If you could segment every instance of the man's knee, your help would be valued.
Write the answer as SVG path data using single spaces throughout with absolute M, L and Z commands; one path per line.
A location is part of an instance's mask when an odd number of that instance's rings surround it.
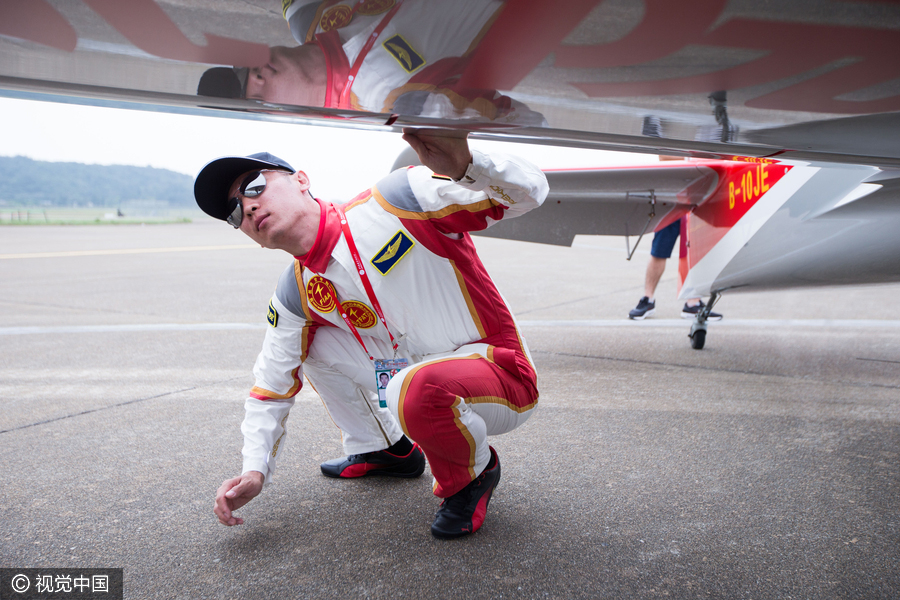
M 393 415 L 401 424 L 406 433 L 412 435 L 410 427 L 415 428 L 415 423 L 422 422 L 422 417 L 433 415 L 436 411 L 449 408 L 457 396 L 444 388 L 448 376 L 440 369 L 435 369 L 433 365 L 425 364 L 412 366 L 401 371 L 391 380 L 386 389 L 388 407 Z

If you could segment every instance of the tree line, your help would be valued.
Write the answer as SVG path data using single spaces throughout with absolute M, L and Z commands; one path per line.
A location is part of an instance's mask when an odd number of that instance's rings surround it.
M 5 182 L 0 191 L 0 204 L 25 206 L 84 207 L 118 207 L 122 202 L 138 200 L 144 201 L 149 200 L 166 202 L 173 207 L 194 207 L 193 178 L 188 175 L 158 168 L 117 165 L 108 166 L 66 162 L 54 162 L 36 161 L 22 156 L 10 157 L 0 156 L 0 181 Z

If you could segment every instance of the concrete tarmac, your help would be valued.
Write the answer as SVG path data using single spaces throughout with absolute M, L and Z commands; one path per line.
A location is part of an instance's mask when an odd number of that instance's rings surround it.
M 193 224 L 77 227 L 3 227 L 0 232 L 0 455 L 6 476 L 0 488 L 0 567 L 123 567 L 126 598 L 900 598 L 900 285 L 726 295 L 717 307 L 726 319 L 711 324 L 705 350 L 691 350 L 675 293 L 676 265 L 672 260 L 659 288 L 656 317 L 639 324 L 624 318 L 641 296 L 649 239 L 629 264 L 622 239 L 583 237 L 571 249 L 489 239 L 476 240 L 483 259 L 519 318 L 539 371 L 540 407 L 524 427 L 494 440 L 504 472 L 481 531 L 450 543 L 433 539 L 428 529 L 439 501 L 431 495 L 431 472 L 416 480 L 331 480 L 320 475 L 318 463 L 342 454 L 338 432 L 308 385 L 298 396 L 275 484 L 240 512 L 247 523 L 230 529 L 219 525 L 211 509 L 216 487 L 240 470 L 242 404 L 253 381 L 251 369 L 265 331 L 266 304 L 288 255 L 261 249 L 223 223 L 201 220 Z

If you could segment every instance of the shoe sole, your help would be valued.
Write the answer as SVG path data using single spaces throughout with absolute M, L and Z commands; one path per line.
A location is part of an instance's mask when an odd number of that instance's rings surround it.
M 424 464 L 422 467 L 413 472 L 392 472 L 382 468 L 371 469 L 362 474 L 354 475 L 343 475 L 343 473 L 351 469 L 349 467 L 340 474 L 332 474 L 320 469 L 325 477 L 340 479 L 356 479 L 364 477 L 373 476 L 404 478 L 416 478 L 420 476 L 424 473 Z
M 637 320 L 639 321 L 651 316 L 655 313 L 655 309 L 651 309 L 643 314 L 644 315 L 635 316 L 629 315 L 629 319 L 632 320 Z

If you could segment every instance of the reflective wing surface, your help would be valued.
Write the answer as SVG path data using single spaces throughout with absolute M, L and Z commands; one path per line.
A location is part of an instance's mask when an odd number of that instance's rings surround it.
M 485 137 L 711 158 L 735 155 L 892 166 L 900 164 L 900 8 L 897 2 L 762 1 L 574 0 L 563 4 L 530 0 L 314 0 L 201 2 L 197 0 L 10 0 L 0 4 L 0 92 L 8 96 L 307 122 L 314 120 L 359 127 L 426 125 L 466 129 Z

